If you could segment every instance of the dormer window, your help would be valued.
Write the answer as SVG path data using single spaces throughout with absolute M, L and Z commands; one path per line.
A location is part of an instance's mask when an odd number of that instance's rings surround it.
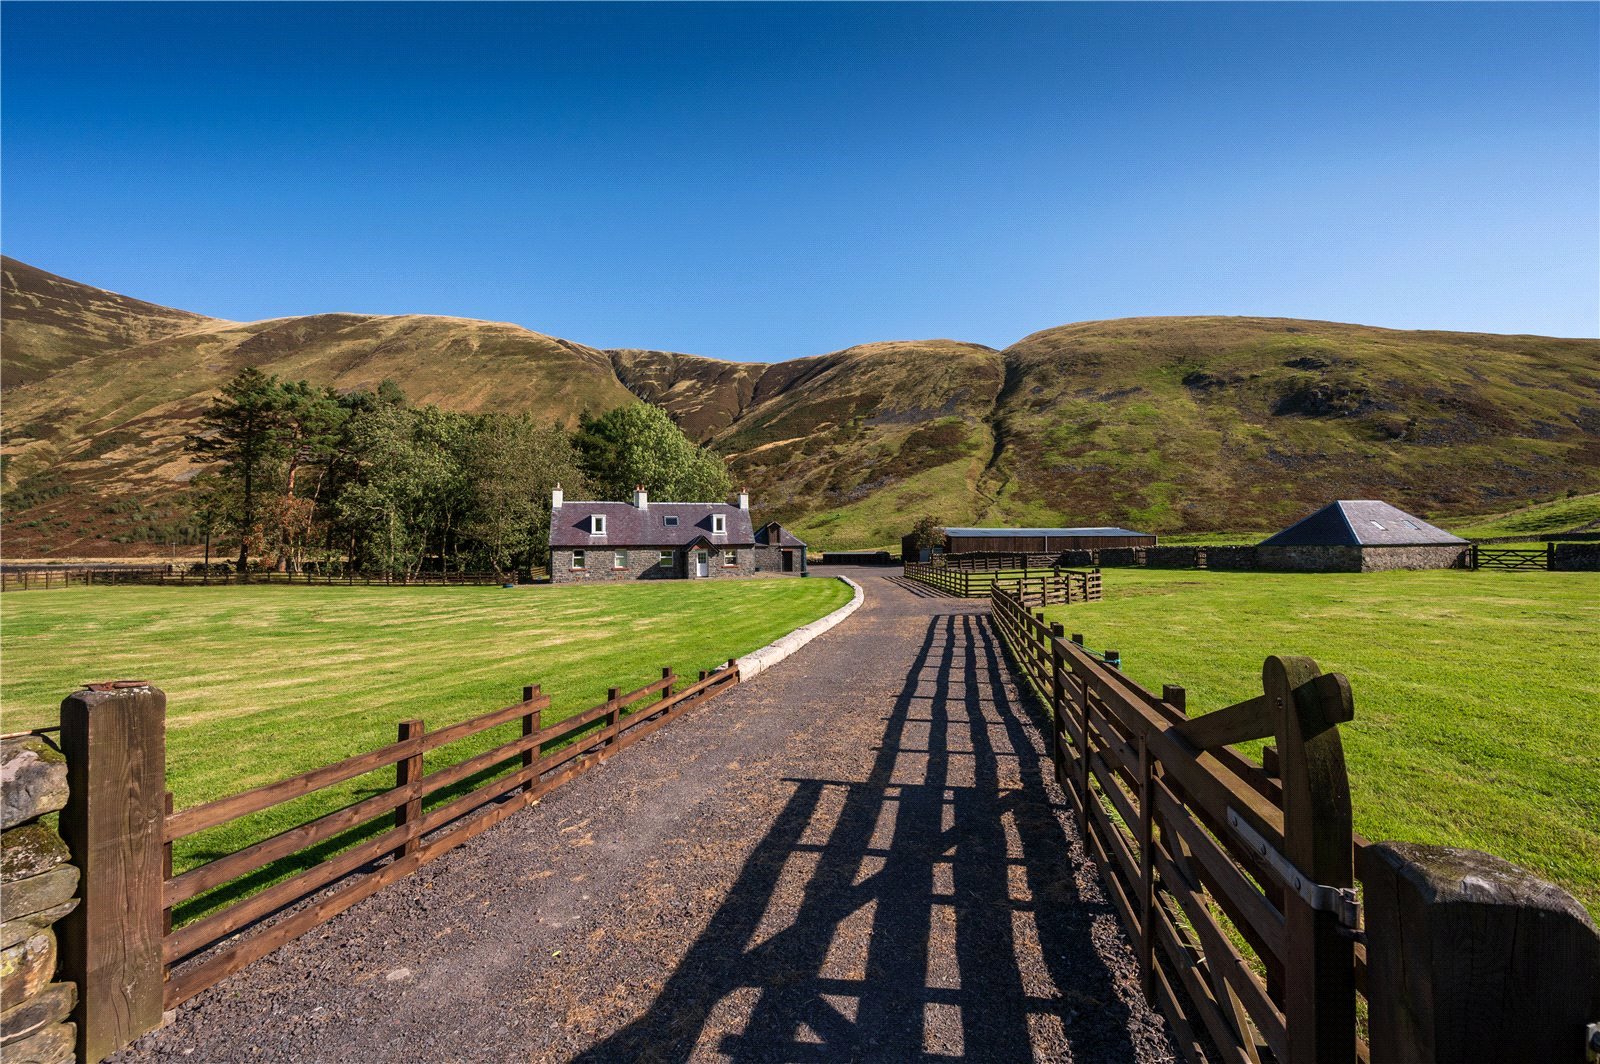
M 668 527 L 676 527 L 679 523 L 679 518 L 675 515 L 668 515 L 664 517 L 664 524 Z
M 591 516 L 591 535 L 601 536 L 606 534 L 606 516 L 597 514 Z
M 722 514 L 712 514 L 712 530 L 713 534 L 725 534 L 726 530 L 726 516 Z

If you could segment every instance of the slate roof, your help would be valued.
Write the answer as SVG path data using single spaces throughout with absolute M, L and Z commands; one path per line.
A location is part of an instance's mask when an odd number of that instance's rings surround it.
M 1142 536 L 1148 534 L 1117 527 L 1039 528 L 958 528 L 952 527 L 944 530 L 947 535 L 953 538 L 978 537 L 985 538 L 1016 538 L 1050 536 L 1055 537 L 1066 537 L 1071 536 L 1084 537 L 1105 536 L 1109 537 Z
M 1385 502 L 1374 500 L 1339 500 L 1328 505 L 1262 542 L 1263 546 L 1343 545 L 1362 546 L 1465 545 L 1468 541 L 1455 536 Z
M 755 543 L 759 546 L 769 546 L 798 548 L 807 546 L 807 544 L 777 522 L 771 522 L 755 531 Z M 771 539 L 771 529 L 778 529 L 777 539 Z
M 650 501 L 645 509 L 636 508 L 631 502 L 569 500 L 552 510 L 550 544 L 554 548 L 684 548 L 701 537 L 714 546 L 749 547 L 754 546 L 754 535 L 749 512 L 729 503 L 682 503 Z M 592 515 L 604 515 L 606 528 L 605 535 L 591 535 L 590 527 Z M 712 514 L 725 514 L 726 533 L 712 533 Z M 667 517 L 677 517 L 677 524 L 667 524 Z

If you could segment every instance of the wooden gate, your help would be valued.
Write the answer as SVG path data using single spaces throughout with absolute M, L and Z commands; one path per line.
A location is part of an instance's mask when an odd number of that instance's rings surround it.
M 1492 548 L 1474 547 L 1472 551 L 1473 569 L 1524 570 L 1542 571 L 1551 568 L 1549 546 L 1541 548 Z

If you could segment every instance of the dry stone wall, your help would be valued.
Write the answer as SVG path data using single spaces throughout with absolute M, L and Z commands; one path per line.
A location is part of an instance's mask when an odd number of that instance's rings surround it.
M 1560 571 L 1600 571 L 1600 543 L 1555 543 L 1553 551 L 1551 568 Z
M 69 850 L 47 817 L 65 807 L 68 792 L 65 757 L 39 735 L 0 740 L 0 921 L 0 1056 L 9 1064 L 59 1064 L 73 1059 L 77 1027 L 68 1019 L 77 1003 L 77 986 L 71 982 L 56 982 L 58 947 L 54 925 L 77 906 L 79 871 L 71 862 Z

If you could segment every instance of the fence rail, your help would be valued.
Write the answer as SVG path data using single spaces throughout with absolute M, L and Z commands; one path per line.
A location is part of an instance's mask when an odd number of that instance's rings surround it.
M 740 682 L 732 662 L 677 691 L 678 677 L 667 667 L 659 679 L 625 694 L 613 687 L 605 702 L 549 726 L 539 723 L 551 700 L 536 686 L 526 688 L 521 702 L 429 733 L 421 720 L 400 722 L 395 743 L 290 778 L 175 812 L 166 815 L 163 835 L 167 869 L 162 894 L 165 923 L 161 960 L 169 973 L 164 992 L 165 1007 L 171 1008 L 539 799 L 552 789 L 627 748 L 687 710 Z M 170 873 L 172 843 L 391 765 L 396 768 L 393 787 L 175 876 Z M 170 924 L 172 907 L 384 816 L 393 816 L 392 829 L 175 931 Z M 516 720 L 523 725 L 518 738 L 424 774 L 423 754 Z M 230 941 L 242 930 L 366 869 L 355 882 L 248 937 Z M 423 800 L 487 774 L 490 779 L 424 813 Z M 382 867 L 366 868 L 388 856 L 394 858 Z M 184 962 L 210 949 L 198 963 Z
M 1091 654 L 1005 587 L 994 588 L 992 618 L 1019 669 L 1051 708 L 1051 747 L 1057 780 L 1071 799 L 1081 832 L 1136 950 L 1142 990 L 1165 1014 L 1186 1057 L 1204 1060 L 1207 1041 L 1226 1060 L 1356 1060 L 1365 1053 L 1356 1038 L 1354 838 L 1337 724 L 1352 718 L 1349 688 L 1341 676 L 1325 675 L 1307 658 L 1268 658 L 1261 696 L 1206 716 L 1187 718 L 1181 689 L 1169 688 L 1158 698 Z M 1230 748 L 1236 741 L 1275 736 L 1276 774 Z M 1292 890 L 1294 884 L 1315 884 L 1315 894 Z
M 1600 940 L 1583 906 L 1564 892 L 1497 858 L 1460 849 L 1368 842 L 1355 833 L 1339 726 L 1355 717 L 1349 683 L 1305 657 L 1268 657 L 1263 666 L 1261 695 L 1191 718 L 1183 688 L 1169 684 L 1157 697 L 1085 647 L 1010 588 L 993 587 L 991 617 L 1014 666 L 1047 706 L 1053 774 L 1070 801 L 1082 836 L 1137 954 L 1141 990 L 1168 1018 L 1175 1043 L 1186 1058 L 1255 1064 L 1439 1059 L 1582 1060 L 1600 999 Z M 1259 765 L 1234 747 L 1251 739 L 1272 739 Z M 1542 928 L 1549 937 L 1523 950 L 1518 936 Z M 1369 1044 L 1358 1024 L 1357 998 L 1366 997 Z
M 908 563 L 904 568 L 905 577 L 957 597 L 985 597 L 996 587 L 1008 588 L 1021 595 L 1028 604 L 1038 606 L 1101 600 L 1103 595 L 1100 570 L 1078 570 L 1053 567 L 1038 570 L 1014 569 L 1007 571 L 968 570 L 927 563 Z

